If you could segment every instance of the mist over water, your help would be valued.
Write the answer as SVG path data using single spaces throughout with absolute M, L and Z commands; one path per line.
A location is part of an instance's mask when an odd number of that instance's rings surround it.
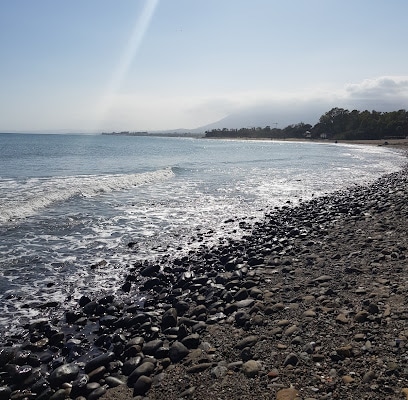
M 383 147 L 354 146 L 326 144 L 261 141 L 235 141 L 112 136 L 5 135 L 0 135 L 0 294 L 1 302 L 0 333 L 39 314 L 38 305 L 54 300 L 66 308 L 83 294 L 98 294 L 107 291 L 115 293 L 119 290 L 128 267 L 137 260 L 152 259 L 167 254 L 174 256 L 199 248 L 203 243 L 216 244 L 228 237 L 236 237 L 248 233 L 239 222 L 245 221 L 249 227 L 269 209 L 281 206 L 289 200 L 292 204 L 357 184 L 367 184 L 383 174 L 397 171 L 405 161 L 404 157 Z

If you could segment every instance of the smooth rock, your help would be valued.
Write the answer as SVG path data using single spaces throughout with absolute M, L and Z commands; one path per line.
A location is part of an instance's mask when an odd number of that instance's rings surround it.
M 364 383 L 368 383 L 370 382 L 377 377 L 375 373 L 375 372 L 370 370 L 365 373 L 362 379 L 363 384 Z
M 126 384 L 122 380 L 116 377 L 112 376 L 109 376 L 105 378 L 105 380 L 106 384 L 111 388 Z
M 182 343 L 178 341 L 175 341 L 171 346 L 169 352 L 169 356 L 172 362 L 176 363 L 180 361 L 188 355 L 189 351 L 187 347 Z
M 185 337 L 181 340 L 181 343 L 189 349 L 194 349 L 198 347 L 200 343 L 200 335 L 195 333 L 196 334 L 192 334 Z
M 104 386 L 100 386 L 88 394 L 87 399 L 88 400 L 96 400 L 105 394 L 107 391 Z
M 144 362 L 139 366 L 129 375 L 128 380 L 128 384 L 131 385 L 135 383 L 138 379 L 139 377 L 144 376 L 149 376 L 153 373 L 155 369 L 155 365 L 153 363 L 149 362 Z
M 251 347 L 256 344 L 258 340 L 258 336 L 252 335 L 247 337 L 246 337 L 237 342 L 237 343 L 235 346 L 235 348 L 240 349 L 242 349 L 246 347 Z
M 283 365 L 284 366 L 290 365 L 295 366 L 297 365 L 299 361 L 299 357 L 294 353 L 290 353 L 285 359 Z
M 190 373 L 195 373 L 202 372 L 211 367 L 212 367 L 213 364 L 211 363 L 201 363 L 192 366 L 188 368 L 187 367 L 187 372 Z
M 163 341 L 159 339 L 157 339 L 145 343 L 143 346 L 143 353 L 147 355 L 155 355 L 156 351 L 162 346 L 163 346 Z
M 140 395 L 145 395 L 150 388 L 152 384 L 152 379 L 147 376 L 143 375 L 138 378 L 133 387 L 134 391 L 133 390 L 133 395 L 134 397 Z
M 299 394 L 298 396 L 298 391 L 293 388 L 285 388 L 287 389 L 282 389 L 277 392 L 276 395 L 276 400 L 296 400 L 300 399 Z
M 219 365 L 213 368 L 212 368 L 210 373 L 212 377 L 218 379 L 223 377 L 228 373 L 228 369 L 227 367 Z
M 111 362 L 115 360 L 116 357 L 114 352 L 108 352 L 100 355 L 92 359 L 85 364 L 85 373 L 90 373 L 88 372 L 92 371 L 101 366 L 104 366 Z
M 367 311 L 364 310 L 359 312 L 355 315 L 354 320 L 359 323 L 362 323 L 366 321 L 369 314 Z
M 170 327 L 174 327 L 177 326 L 177 312 L 176 308 L 170 308 L 164 313 L 162 317 L 161 326 L 162 330 L 164 330 Z
M 58 367 L 50 374 L 49 379 L 50 385 L 55 388 L 60 387 L 63 383 L 68 382 L 75 380 L 79 373 L 79 367 L 75 364 L 65 364 Z
M 242 370 L 244 374 L 248 377 L 252 378 L 258 375 L 261 368 L 261 366 L 259 362 L 254 360 L 249 360 L 242 365 Z

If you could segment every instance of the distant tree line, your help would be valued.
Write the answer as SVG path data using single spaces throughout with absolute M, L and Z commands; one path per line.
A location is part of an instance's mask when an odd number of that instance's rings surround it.
M 233 129 L 215 129 L 205 132 L 207 138 L 266 138 L 275 139 L 298 138 L 346 140 L 367 140 L 380 139 L 403 138 L 408 137 L 408 112 L 403 109 L 397 111 L 387 112 L 349 110 L 335 107 L 321 116 L 318 123 L 313 126 L 302 122 L 297 124 L 290 125 L 282 129 L 278 128 L 271 128 L 270 126 Z

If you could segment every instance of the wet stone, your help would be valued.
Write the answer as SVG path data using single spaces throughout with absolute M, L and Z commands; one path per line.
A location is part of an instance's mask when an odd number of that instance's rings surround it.
M 162 330 L 164 330 L 170 327 L 174 327 L 177 326 L 177 311 L 175 308 L 171 308 L 165 312 L 162 317 L 161 326 Z
M 153 373 L 155 369 L 155 365 L 153 363 L 149 362 L 144 362 L 139 366 L 129 375 L 128 380 L 128 384 L 133 384 L 137 381 L 139 377 L 143 376 L 149 376 Z
M 8 400 L 10 397 L 12 391 L 10 387 L 8 386 L 0 386 L 0 400 Z
M 198 347 L 200 342 L 200 335 L 198 334 L 192 334 L 185 337 L 181 340 L 181 343 L 189 349 L 194 349 Z
M 143 346 L 143 353 L 147 355 L 154 355 L 159 348 L 163 346 L 163 341 L 159 339 L 157 339 L 145 343 Z
M 255 301 L 254 299 L 247 299 L 243 300 L 237 301 L 234 303 L 237 308 L 246 308 L 250 307 L 254 305 Z
M 134 397 L 138 395 L 145 395 L 150 388 L 152 384 L 152 379 L 147 376 L 143 375 L 138 378 L 133 387 L 134 391 L 133 390 L 133 395 Z
M 98 399 L 106 393 L 106 389 L 102 386 L 97 388 L 87 395 L 87 400 L 94 400 Z
M 189 351 L 188 349 L 183 343 L 176 341 L 171 346 L 169 352 L 169 356 L 172 362 L 176 363 L 180 361 L 188 355 Z
M 75 380 L 79 373 L 79 367 L 75 364 L 65 364 L 53 370 L 49 377 L 49 381 L 52 387 L 60 387 L 62 383 L 69 382 Z
M 87 373 L 94 370 L 99 367 L 107 365 L 109 362 L 113 361 L 116 357 L 114 353 L 112 352 L 108 352 L 100 355 L 92 359 L 85 364 L 85 372 Z

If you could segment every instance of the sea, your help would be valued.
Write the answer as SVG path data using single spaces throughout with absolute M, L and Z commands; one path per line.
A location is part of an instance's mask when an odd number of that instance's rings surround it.
M 199 138 L 153 137 L 109 135 L 0 134 L 0 338 L 16 334 L 22 325 L 47 313 L 57 316 L 74 305 L 82 295 L 93 297 L 111 293 L 120 295 L 125 276 L 133 264 L 145 260 L 154 261 L 164 257 L 181 257 L 204 246 L 216 246 L 246 234 L 269 211 L 357 185 L 367 185 L 382 175 L 398 171 L 406 161 L 405 155 L 385 147 L 325 143 L 258 140 L 214 140 Z

